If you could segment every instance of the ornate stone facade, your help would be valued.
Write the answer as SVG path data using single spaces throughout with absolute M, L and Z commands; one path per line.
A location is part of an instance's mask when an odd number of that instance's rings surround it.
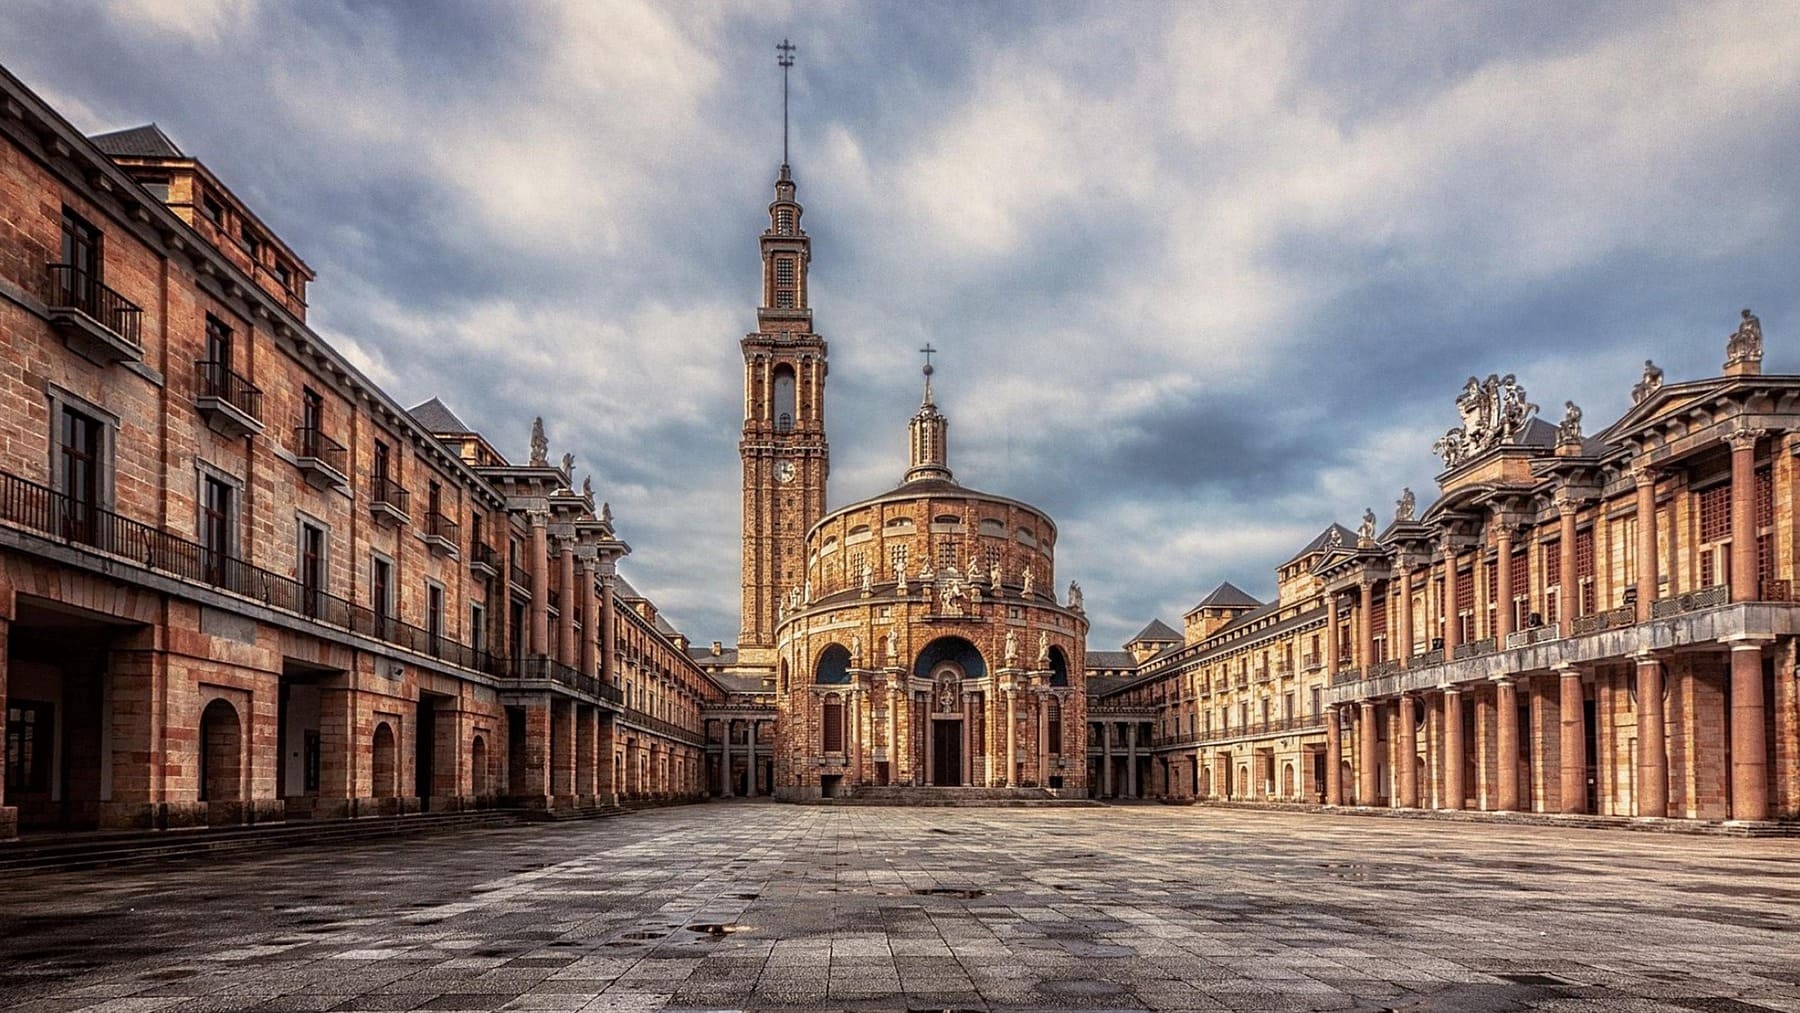
M 1095 694 L 1094 708 L 1135 706 L 1155 728 L 1153 751 L 1168 773 L 1157 793 L 1248 800 L 1751 822 L 1800 815 L 1800 692 L 1793 677 L 1800 635 L 1794 506 L 1800 483 L 1800 375 L 1763 375 L 1761 322 L 1747 310 L 1728 342 L 1725 376 L 1673 383 L 1648 362 L 1627 413 L 1590 438 L 1582 435 L 1579 411 L 1566 405 L 1563 423 L 1495 424 L 1524 394 L 1480 402 L 1491 386 L 1472 382 L 1457 406 L 1466 415 L 1433 504 L 1415 519 L 1404 501 L 1393 523 L 1372 538 L 1322 537 L 1280 571 L 1280 600 L 1191 633 L 1189 645 L 1157 656 Z
M 702 791 L 701 709 L 725 696 L 643 598 L 623 589 L 614 566 L 629 551 L 586 481 L 577 492 L 569 454 L 552 464 L 543 424 L 533 425 L 527 463 L 515 466 L 435 399 L 407 410 L 358 371 L 305 322 L 310 269 L 225 186 L 153 126 L 86 139 L 29 89 L 0 74 L 0 203 L 0 334 L 0 709 L 6 713 L 6 748 L 0 759 L 0 838 L 41 830 L 167 827 L 514 805 L 578 809 L 623 797 L 682 798 Z

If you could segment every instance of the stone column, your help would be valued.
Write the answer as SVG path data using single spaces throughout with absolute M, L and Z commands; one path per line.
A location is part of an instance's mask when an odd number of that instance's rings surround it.
M 1494 633 L 1497 651 L 1506 649 L 1506 639 L 1514 630 L 1512 590 L 1513 569 L 1512 544 L 1513 533 L 1511 525 L 1503 520 L 1497 520 L 1496 527 L 1497 574 L 1495 583 L 1497 600 L 1495 604 L 1496 627 Z
M 732 779 L 732 720 L 726 717 L 723 721 L 723 733 L 721 771 L 722 788 L 721 796 L 725 798 L 731 798 L 735 796 Z
M 590 804 L 597 791 L 595 780 L 596 766 L 595 762 L 596 726 L 592 715 L 595 708 L 585 705 L 578 705 L 575 709 L 575 783 L 572 793 Z
M 1400 696 L 1398 711 L 1398 734 L 1396 738 L 1395 761 L 1396 806 L 1404 808 L 1418 808 L 1419 798 L 1416 771 L 1417 743 L 1417 698 L 1409 693 Z
M 1335 684 L 1337 671 L 1341 662 L 1339 655 L 1339 609 L 1338 596 L 1334 593 L 1326 593 L 1327 613 L 1326 658 L 1327 684 Z
M 600 662 L 599 597 L 596 591 L 596 563 L 592 560 L 582 560 L 577 588 L 581 604 L 582 629 L 579 668 L 584 674 L 597 677 L 600 673 Z
M 1637 657 L 1637 726 L 1639 751 L 1637 789 L 1637 814 L 1641 817 L 1665 817 L 1667 813 L 1668 778 L 1663 699 L 1663 675 L 1661 662 L 1651 654 L 1645 653 Z
M 1365 578 L 1359 582 L 1360 598 L 1357 624 L 1359 636 L 1358 645 L 1358 664 L 1364 678 L 1368 678 L 1371 673 L 1371 666 L 1375 663 L 1372 615 L 1374 581 Z
M 1461 628 L 1458 616 L 1459 580 L 1457 558 L 1454 547 L 1446 541 L 1442 549 L 1445 569 L 1444 588 L 1442 606 L 1443 620 L 1443 656 L 1446 661 L 1454 660 L 1454 651 L 1460 643 Z
M 600 673 L 604 683 L 615 687 L 619 685 L 617 642 L 617 617 L 614 593 L 616 578 L 613 574 L 603 572 L 601 576 L 600 599 L 600 630 L 601 634 Z
M 1344 801 L 1341 771 L 1342 755 L 1341 713 L 1338 706 L 1334 705 L 1326 709 L 1326 733 L 1327 737 L 1326 804 L 1333 806 L 1342 806 Z
M 550 737 L 551 753 L 551 792 L 558 807 L 572 804 L 575 793 L 575 780 L 577 756 L 577 746 L 575 734 L 575 706 L 572 700 L 552 698 Z
M 1049 698 L 1048 691 L 1040 690 L 1035 696 L 1036 713 L 1038 770 L 1037 781 L 1040 788 L 1048 788 L 1051 768 L 1047 702 Z
M 1731 782 L 1731 819 L 1739 821 L 1768 820 L 1770 813 L 1762 645 L 1756 642 L 1736 642 L 1731 644 L 1731 712 L 1730 716 Z
M 1637 547 L 1637 621 L 1646 623 L 1651 617 L 1651 606 L 1657 597 L 1659 585 L 1658 577 L 1656 508 L 1655 503 L 1655 473 L 1647 464 L 1640 462 L 1633 466 L 1632 473 L 1636 485 Z M 1660 669 L 1657 678 L 1660 687 Z M 1658 708 L 1660 714 L 1660 690 Z
M 1580 605 L 1580 590 L 1576 572 L 1577 514 L 1579 503 L 1559 494 L 1556 502 L 1559 518 L 1559 548 L 1561 579 L 1559 595 L 1559 624 L 1561 636 L 1567 637 L 1573 634 L 1574 621 Z
M 1137 723 L 1134 719 L 1126 725 L 1127 739 L 1127 759 L 1128 763 L 1127 778 L 1127 785 L 1128 797 L 1135 799 L 1139 797 L 1139 782 L 1138 769 L 1136 765 L 1137 753 Z
M 1757 500 L 1755 476 L 1755 453 L 1758 440 L 1763 434 L 1762 430 L 1740 428 L 1727 437 L 1731 450 L 1731 499 L 1730 528 L 1732 542 L 1730 551 L 1731 565 L 1730 593 L 1732 601 L 1752 601 L 1758 599 L 1759 587 L 1756 544 L 1757 519 L 1756 514 Z
M 1465 762 L 1461 692 L 1455 687 L 1445 687 L 1443 691 L 1444 783 L 1445 798 L 1443 809 L 1459 810 L 1464 807 L 1466 795 L 1464 780 Z
M 572 541 L 563 539 L 560 552 L 559 582 L 560 614 L 557 626 L 557 649 L 558 661 L 575 668 L 577 662 L 577 648 L 575 636 L 575 621 L 580 612 L 580 604 L 575 597 L 576 583 L 576 560 Z
M 1104 797 L 1116 797 L 1112 747 L 1112 730 L 1110 721 L 1102 721 L 1100 725 L 1102 733 L 1103 757 L 1102 787 Z
M 744 783 L 744 798 L 756 798 L 756 719 L 752 718 L 745 722 L 746 730 L 750 737 L 748 753 L 750 760 L 750 764 L 745 774 Z M 854 715 L 844 714 L 845 719 L 852 719 Z
M 1518 776 L 1519 740 L 1517 687 L 1514 678 L 1500 678 L 1496 683 L 1497 733 L 1497 810 L 1502 811 L 1517 811 L 1519 807 L 1519 780 Z
M 1006 716 L 1005 755 L 1001 784 L 1008 786 L 1016 786 L 1016 735 L 1017 725 L 1016 702 L 1016 690 L 1009 688 L 1006 692 Z
M 1559 742 L 1561 811 L 1565 813 L 1582 813 L 1586 811 L 1585 801 L 1586 789 L 1584 692 L 1581 672 L 1572 665 L 1558 668 L 1559 682 Z
M 1409 667 L 1414 650 L 1413 631 L 1413 613 L 1410 589 L 1410 575 L 1402 565 L 1401 572 L 1389 582 L 1389 597 L 1392 602 L 1397 594 L 1398 611 L 1397 650 L 1396 655 L 1402 667 Z
M 525 705 L 525 728 L 523 756 L 509 757 L 509 762 L 523 764 L 522 788 L 524 793 L 523 804 L 533 808 L 547 807 L 551 790 L 552 709 L 549 696 Z
M 959 783 L 963 786 L 973 786 L 974 734 L 975 720 L 979 711 L 975 706 L 971 694 L 965 693 L 962 699 L 962 766 Z
M 530 554 L 530 573 L 532 584 L 532 600 L 530 606 L 530 626 L 529 653 L 533 655 L 547 654 L 550 649 L 548 619 L 549 577 L 547 515 L 533 511 L 529 516 L 529 536 L 526 549 Z
M 1359 805 L 1372 806 L 1376 804 L 1379 786 L 1377 764 L 1378 742 L 1378 714 L 1376 701 L 1366 700 L 1360 703 L 1359 726 Z
M 616 805 L 618 801 L 614 765 L 616 742 L 616 725 L 612 714 L 605 709 L 596 707 L 592 710 L 595 729 L 595 771 L 597 800 L 600 804 Z
M 7 692 L 9 672 L 9 639 L 14 601 L 11 587 L 0 583 L 0 727 L 4 726 L 4 716 L 7 712 Z M 7 806 L 5 795 L 6 773 L 6 758 L 4 749 L 0 749 L 0 842 L 17 838 L 18 815 L 16 806 Z

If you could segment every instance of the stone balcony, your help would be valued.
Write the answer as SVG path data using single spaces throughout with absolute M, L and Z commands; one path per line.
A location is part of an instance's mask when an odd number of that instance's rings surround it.
M 1641 653 L 1720 645 L 1731 637 L 1766 638 L 1800 635 L 1800 604 L 1773 602 L 1741 602 L 1684 612 L 1640 623 L 1611 626 L 1589 633 L 1553 638 L 1447 662 L 1435 658 L 1428 664 L 1418 664 L 1397 673 L 1366 679 L 1345 679 L 1346 671 L 1323 694 L 1323 703 L 1330 705 L 1428 690 L 1447 685 L 1477 684 L 1508 676 L 1549 673 L 1562 666 L 1583 666 L 1628 660 Z

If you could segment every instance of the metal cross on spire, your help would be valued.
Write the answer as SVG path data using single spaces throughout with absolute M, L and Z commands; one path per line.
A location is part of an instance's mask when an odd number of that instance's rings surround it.
M 794 64 L 794 54 L 798 49 L 785 37 L 783 42 L 777 45 L 778 55 L 778 64 L 783 71 L 783 166 L 788 165 L 788 144 L 789 70 Z
M 928 342 L 920 351 L 925 357 L 926 361 L 923 370 L 925 381 L 924 403 L 930 404 L 932 400 L 931 387 L 931 377 L 935 371 L 931 363 L 931 356 L 938 351 Z

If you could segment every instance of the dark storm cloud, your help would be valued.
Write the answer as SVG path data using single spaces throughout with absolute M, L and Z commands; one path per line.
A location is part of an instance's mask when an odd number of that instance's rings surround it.
M 918 403 L 917 347 L 934 341 L 959 479 L 1040 505 L 1060 523 L 1059 578 L 1084 582 L 1097 647 L 1111 647 L 1156 614 L 1170 621 L 1223 578 L 1266 596 L 1275 566 L 1332 520 L 1352 522 L 1368 504 L 1385 516 L 1402 484 L 1431 499 L 1431 439 L 1452 423 L 1452 394 L 1469 373 L 1517 372 L 1550 417 L 1573 398 L 1596 426 L 1618 411 L 1645 355 L 1677 377 L 1712 374 L 1738 307 L 1755 305 L 1770 332 L 1770 368 L 1800 370 L 1793 346 L 1800 211 L 1790 167 L 1800 159 L 1800 29 L 1773 7 L 1629 5 L 1505 7 L 928 4 L 690 6 L 502 3 L 249 5 L 226 0 L 101 0 L 15 5 L 0 30 L 0 60 L 91 132 L 154 120 L 220 174 L 318 270 L 311 319 L 406 404 L 436 394 L 516 456 L 536 414 L 610 502 L 634 551 L 626 570 L 695 640 L 732 639 L 737 624 L 739 337 L 754 325 L 758 244 L 779 152 L 780 95 L 771 46 L 795 40 L 793 157 L 814 245 L 814 311 L 832 349 L 833 506 L 890 487 L 904 470 L 904 422 Z

